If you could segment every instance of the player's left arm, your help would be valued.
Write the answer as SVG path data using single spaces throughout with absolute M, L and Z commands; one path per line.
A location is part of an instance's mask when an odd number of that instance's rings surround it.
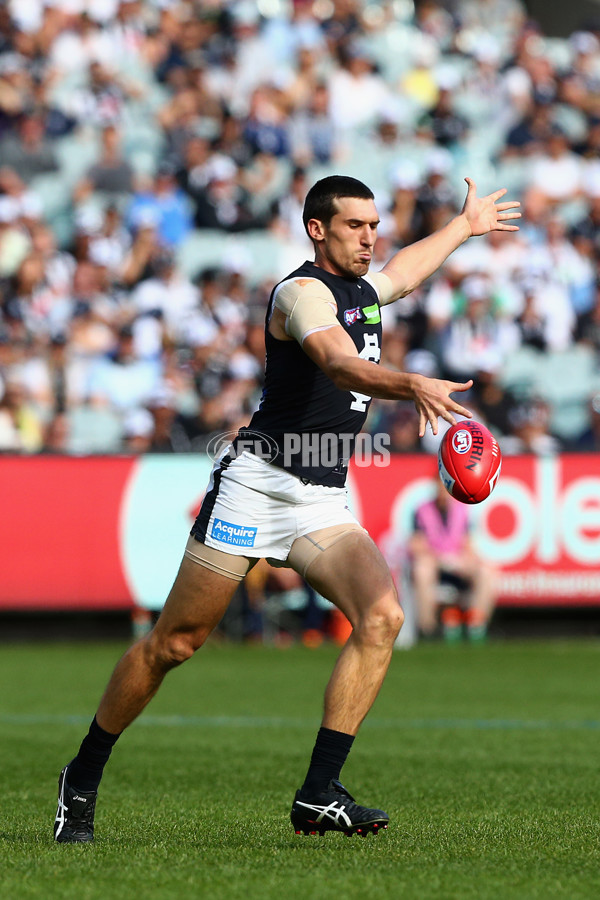
M 436 271 L 455 250 L 470 237 L 483 235 L 491 231 L 518 231 L 518 226 L 510 222 L 521 217 L 521 213 L 512 211 L 521 206 L 518 201 L 497 202 L 506 194 L 506 189 L 501 189 L 484 197 L 477 197 L 476 186 L 472 179 L 464 178 L 468 185 L 467 195 L 462 211 L 445 226 L 427 237 L 404 248 L 394 255 L 379 273 L 369 275 L 377 285 L 382 306 L 411 292 Z

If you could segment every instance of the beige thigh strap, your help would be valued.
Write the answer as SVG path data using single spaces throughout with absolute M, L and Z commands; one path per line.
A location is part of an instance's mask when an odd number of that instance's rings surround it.
M 240 555 L 231 554 L 211 548 L 197 540 L 194 536 L 190 536 L 183 554 L 193 561 L 219 574 L 240 582 L 258 560 Z
M 358 531 L 366 532 L 359 524 L 345 523 L 314 531 L 296 539 L 293 543 L 287 559 L 287 564 L 305 578 L 310 565 L 326 550 L 350 533 Z

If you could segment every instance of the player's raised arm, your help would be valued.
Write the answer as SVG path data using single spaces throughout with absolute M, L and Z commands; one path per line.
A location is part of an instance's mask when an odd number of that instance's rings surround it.
M 381 278 L 383 290 L 382 303 L 390 302 L 411 292 L 436 271 L 457 248 L 470 237 L 482 235 L 494 230 L 507 231 L 518 231 L 518 226 L 513 222 L 522 216 L 517 210 L 520 205 L 519 201 L 507 201 L 499 202 L 506 193 L 504 188 L 481 198 L 477 197 L 476 186 L 472 179 L 465 177 L 468 187 L 467 195 L 462 211 L 445 226 L 431 235 L 404 248 L 394 255 L 379 274 L 387 276 L 388 282 Z

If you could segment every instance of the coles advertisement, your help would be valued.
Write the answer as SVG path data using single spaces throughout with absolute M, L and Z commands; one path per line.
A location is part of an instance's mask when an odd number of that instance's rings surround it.
M 157 609 L 162 605 L 176 573 L 188 535 L 210 478 L 212 462 L 206 455 L 181 456 L 0 458 L 0 608 L 8 610 L 29 609 L 126 609 L 136 605 Z M 470 510 L 473 536 L 481 553 L 500 569 L 500 605 L 600 605 L 600 455 L 565 455 L 554 457 L 505 457 L 501 476 L 492 497 Z M 386 467 L 352 465 L 349 484 L 350 506 L 380 546 L 394 547 L 392 563 L 401 567 L 404 540 L 411 530 L 415 507 L 432 492 L 438 464 L 433 456 L 393 456 Z

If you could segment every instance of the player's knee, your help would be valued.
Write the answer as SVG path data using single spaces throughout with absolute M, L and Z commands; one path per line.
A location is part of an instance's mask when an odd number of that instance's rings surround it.
M 147 652 L 152 665 L 164 671 L 178 666 L 189 659 L 204 642 L 208 635 L 200 631 L 189 631 L 169 633 L 162 635 L 149 635 Z
M 358 625 L 356 631 L 358 636 L 361 641 L 372 646 L 386 646 L 394 641 L 398 635 L 404 620 L 404 614 L 394 593 L 371 608 Z

